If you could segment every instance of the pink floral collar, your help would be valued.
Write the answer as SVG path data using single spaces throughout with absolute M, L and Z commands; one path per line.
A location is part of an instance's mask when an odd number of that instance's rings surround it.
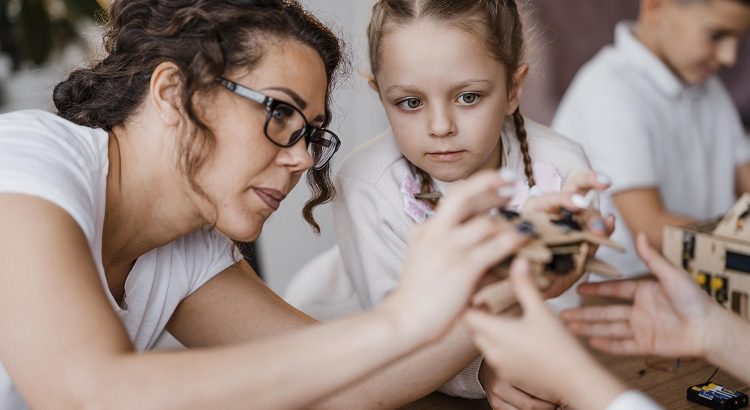
M 533 171 L 536 181 L 536 185 L 530 189 L 526 181 L 520 184 L 515 195 L 509 204 L 508 209 L 515 210 L 519 210 L 524 203 L 528 200 L 529 196 L 547 193 L 560 192 L 564 179 L 560 173 L 554 166 L 544 163 L 537 162 L 533 166 Z M 421 191 L 421 184 L 417 177 L 411 173 L 407 173 L 404 177 L 401 184 L 400 191 L 405 213 L 416 223 L 421 223 L 433 215 L 434 211 L 426 201 L 416 199 L 415 195 Z

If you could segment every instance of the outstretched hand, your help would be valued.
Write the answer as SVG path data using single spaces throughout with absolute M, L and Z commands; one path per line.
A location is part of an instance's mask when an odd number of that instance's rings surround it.
M 673 265 L 651 246 L 644 234 L 639 234 L 637 240 L 637 251 L 657 280 L 630 280 L 583 284 L 578 289 L 580 294 L 587 296 L 598 296 L 618 298 L 629 301 L 633 304 L 586 307 L 563 312 L 562 316 L 568 323 L 568 328 L 576 334 L 589 337 L 591 346 L 611 353 L 634 355 L 652 354 L 670 357 L 683 356 L 701 356 L 705 353 L 707 338 L 712 322 L 711 318 L 719 307 L 708 295 L 695 284 L 687 273 Z

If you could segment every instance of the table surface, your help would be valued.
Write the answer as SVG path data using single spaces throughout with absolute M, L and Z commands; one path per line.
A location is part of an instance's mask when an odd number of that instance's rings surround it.
M 705 382 L 717 368 L 702 360 L 694 359 L 687 359 L 680 362 L 679 367 L 675 368 L 675 361 L 667 361 L 666 359 L 613 356 L 598 352 L 592 352 L 597 359 L 608 369 L 631 388 L 644 392 L 667 409 L 707 409 L 707 408 L 688 401 L 686 397 L 686 391 L 688 387 Z M 486 400 L 468 400 L 451 397 L 438 393 L 434 393 L 403 408 L 408 410 L 449 409 L 485 410 L 491 408 Z M 750 386 L 721 370 L 711 380 L 731 390 L 738 390 L 750 395 Z M 584 305 L 595 305 L 608 302 L 602 299 L 589 299 L 584 301 Z M 592 388 L 596 386 L 596 381 L 591 381 Z M 569 375 L 560 375 L 561 378 Z
M 629 386 L 640 391 L 644 392 L 667 409 L 707 409 L 686 400 L 686 390 L 689 386 L 702 383 L 708 379 L 716 368 L 702 360 L 682 360 L 678 369 L 668 371 L 675 363 L 659 359 L 628 358 L 594 354 L 602 363 Z M 402 409 L 412 410 L 445 409 L 492 409 L 485 400 L 465 400 L 434 393 Z M 720 369 L 711 380 L 733 390 L 738 390 L 746 393 L 750 392 L 750 387 Z M 592 381 L 591 385 L 596 387 L 596 382 Z

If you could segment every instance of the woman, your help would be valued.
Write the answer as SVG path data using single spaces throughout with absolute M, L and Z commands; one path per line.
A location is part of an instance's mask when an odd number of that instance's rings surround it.
M 408 381 L 408 371 L 392 378 L 387 367 L 408 359 L 450 330 L 484 271 L 515 251 L 525 237 L 487 215 L 487 210 L 505 204 L 497 191 L 504 185 L 496 173 L 486 173 L 466 182 L 444 201 L 433 219 L 414 234 L 400 285 L 383 305 L 368 313 L 321 326 L 284 303 L 253 275 L 248 265 L 234 255 L 231 241 L 254 241 L 265 221 L 307 170 L 315 195 L 304 211 L 310 221 L 312 207 L 331 198 L 328 161 L 339 145 L 338 138 L 325 128 L 329 121 L 328 96 L 342 55 L 336 37 L 294 1 L 184 0 L 165 2 L 132 0 L 114 2 L 105 39 L 106 57 L 89 68 L 76 71 L 55 89 L 54 98 L 59 117 L 38 110 L 0 115 L 0 369 L 0 408 L 128 407 L 297 408 L 315 404 L 345 407 L 371 406 L 384 390 Z M 205 348 L 173 353 L 145 353 L 166 328 L 187 346 Z

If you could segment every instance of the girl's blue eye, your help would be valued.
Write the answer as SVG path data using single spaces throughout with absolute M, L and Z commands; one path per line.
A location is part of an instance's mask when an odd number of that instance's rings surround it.
M 458 98 L 458 102 L 461 104 L 466 105 L 471 105 L 475 104 L 479 101 L 481 97 L 479 94 L 475 93 L 463 93 L 465 94 L 461 94 Z
M 417 109 L 422 106 L 422 101 L 417 98 L 408 98 L 398 103 L 398 106 L 403 109 L 408 111 L 412 111 Z

